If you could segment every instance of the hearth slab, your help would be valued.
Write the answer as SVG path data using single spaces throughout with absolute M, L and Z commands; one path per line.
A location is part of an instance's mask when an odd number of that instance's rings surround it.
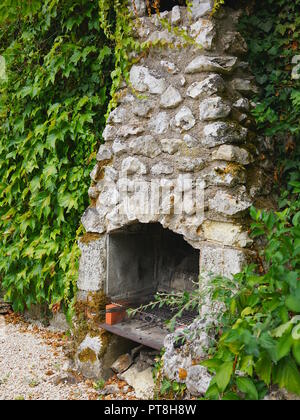
M 102 323 L 98 326 L 116 335 L 129 339 L 138 343 L 157 350 L 161 350 L 164 345 L 164 340 L 169 331 L 156 325 L 152 325 L 149 322 L 148 324 L 141 320 L 137 319 L 133 319 L 113 325 L 109 325 L 105 323 Z

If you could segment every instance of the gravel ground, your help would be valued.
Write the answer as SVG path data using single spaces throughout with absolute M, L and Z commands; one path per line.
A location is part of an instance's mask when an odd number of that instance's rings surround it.
M 64 355 L 62 348 L 67 339 L 62 334 L 54 333 L 48 330 L 26 322 L 14 315 L 0 316 L 0 400 L 87 400 L 96 399 L 100 396 L 95 392 L 92 382 L 85 380 L 70 369 L 70 364 Z

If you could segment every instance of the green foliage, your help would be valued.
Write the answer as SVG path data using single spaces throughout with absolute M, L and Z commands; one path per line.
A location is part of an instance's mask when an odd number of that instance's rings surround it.
M 88 203 L 89 174 L 104 125 L 111 83 L 110 73 L 113 67 L 113 57 L 110 44 L 100 26 L 98 4 L 85 0 L 52 0 L 28 2 L 5 0 L 0 6 L 0 53 L 6 60 L 7 81 L 0 85 L 0 256 L 0 276 L 8 297 L 17 311 L 36 303 L 56 304 L 62 302 L 67 305 L 74 295 L 79 251 L 75 242 L 80 224 L 80 217 Z
M 261 88 L 260 94 L 256 99 L 259 103 L 255 111 L 255 116 L 260 128 L 268 135 L 283 133 L 290 133 L 299 139 L 300 126 L 299 128 L 300 106 L 299 98 L 300 80 L 292 79 L 293 70 L 295 70 L 294 57 L 300 54 L 300 20 L 299 13 L 300 1 L 279 0 L 275 2 L 270 0 L 256 1 L 254 12 L 251 16 L 244 16 L 241 22 L 240 27 L 247 41 L 249 48 L 249 53 L 247 57 L 255 74 L 257 82 Z
M 252 231 L 253 237 L 262 237 L 267 244 L 262 256 L 261 267 L 251 266 L 235 277 L 238 293 L 224 292 L 225 279 L 216 279 L 214 297 L 225 304 L 226 309 L 220 321 L 223 331 L 213 358 L 203 362 L 215 375 L 205 396 L 209 399 L 233 399 L 237 398 L 256 399 L 263 398 L 269 386 L 274 384 L 300 395 L 300 333 L 300 282 L 300 165 L 299 128 L 300 106 L 300 78 L 292 78 L 295 73 L 294 58 L 299 52 L 300 21 L 298 13 L 300 2 L 264 0 L 256 3 L 252 16 L 244 16 L 240 25 L 249 46 L 248 58 L 261 89 L 258 97 L 254 99 L 258 104 L 253 113 L 258 125 L 264 135 L 275 135 L 280 178 L 276 176 L 283 187 L 278 204 L 279 212 L 268 212 L 251 208 L 251 215 L 254 220 Z
M 265 394 L 267 385 L 274 384 L 300 395 L 299 355 L 300 337 L 299 333 L 300 321 L 300 281 L 300 226 L 295 218 L 300 210 L 299 193 L 294 201 L 297 212 L 286 209 L 281 212 L 273 213 L 252 209 L 251 213 L 254 220 L 252 228 L 253 236 L 264 236 L 268 241 L 264 254 L 264 267 L 251 266 L 246 268 L 244 272 L 234 277 L 239 291 L 235 294 L 229 291 L 224 296 L 223 289 L 219 292 L 218 288 L 223 286 L 219 279 L 214 282 L 216 288 L 214 294 L 215 298 L 224 302 L 226 309 L 220 320 L 223 329 L 223 333 L 219 341 L 214 357 L 203 364 L 217 373 L 208 392 L 208 397 L 214 389 L 221 398 L 225 392 L 234 392 L 238 389 L 246 398 L 257 399 Z

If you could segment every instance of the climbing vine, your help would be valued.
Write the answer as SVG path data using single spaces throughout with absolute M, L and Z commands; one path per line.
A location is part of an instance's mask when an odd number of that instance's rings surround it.
M 101 28 L 99 21 L 99 6 L 94 2 L 83 0 L 53 0 L 26 2 L 6 0 L 0 6 L 0 53 L 6 61 L 7 80 L 1 83 L 0 90 L 0 268 L 2 285 L 15 310 L 21 310 L 33 304 L 43 303 L 67 306 L 73 297 L 78 267 L 78 251 L 75 238 L 79 235 L 80 217 L 88 203 L 89 174 L 105 122 L 105 115 L 110 97 L 111 78 L 110 74 L 114 64 L 114 59 L 109 40 Z

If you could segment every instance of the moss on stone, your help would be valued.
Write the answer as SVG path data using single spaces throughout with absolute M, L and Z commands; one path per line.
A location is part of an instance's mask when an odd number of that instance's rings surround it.
M 90 348 L 86 348 L 81 352 L 79 353 L 78 358 L 79 359 L 81 363 L 85 363 L 89 362 L 94 363 L 97 361 L 97 356 L 95 352 L 91 349 Z

